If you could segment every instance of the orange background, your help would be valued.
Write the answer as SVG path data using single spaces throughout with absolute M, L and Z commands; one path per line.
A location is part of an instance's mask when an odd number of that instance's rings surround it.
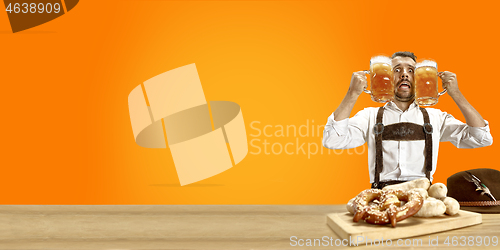
M 252 121 L 260 121 L 259 128 L 269 125 L 324 125 L 347 91 L 352 71 L 368 69 L 370 56 L 404 50 L 413 51 L 420 59 L 431 58 L 437 61 L 440 69 L 456 72 L 460 88 L 469 101 L 489 122 L 493 137 L 497 138 L 500 119 L 496 110 L 499 51 L 497 31 L 499 1 L 489 1 L 478 4 L 438 1 L 403 2 L 399 1 L 234 1 L 95 1 L 85 0 L 62 17 L 32 29 L 12 34 L 6 12 L 0 11 L 1 74 L 2 138 L 0 187 L 2 191 L 0 204 L 341 204 L 369 186 L 366 149 L 361 155 L 346 151 L 308 156 L 304 154 L 250 154 L 258 150 L 250 146 L 250 152 L 240 164 L 216 176 L 184 187 L 180 187 L 169 149 L 146 149 L 135 144 L 129 119 L 127 99 L 129 92 L 142 82 L 165 71 L 196 62 L 207 100 L 233 101 L 241 105 L 249 140 L 258 139 L 280 144 L 295 143 L 296 137 L 252 137 L 257 132 L 250 127 Z M 450 143 L 442 143 L 434 181 L 445 183 L 448 176 L 463 170 L 486 167 L 498 169 L 499 145 L 471 150 L 457 149 Z M 449 96 L 445 95 L 435 107 L 450 112 L 463 121 L 461 113 Z M 367 106 L 378 106 L 364 93 L 359 99 L 352 114 Z M 321 134 L 298 139 L 301 143 L 321 145 Z

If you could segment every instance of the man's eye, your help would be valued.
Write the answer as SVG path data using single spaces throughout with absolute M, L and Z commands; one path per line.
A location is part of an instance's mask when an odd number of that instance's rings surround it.
M 399 73 L 400 71 L 400 69 L 398 68 L 394 70 L 394 71 Z
M 413 69 L 409 69 L 409 72 L 413 73 Z

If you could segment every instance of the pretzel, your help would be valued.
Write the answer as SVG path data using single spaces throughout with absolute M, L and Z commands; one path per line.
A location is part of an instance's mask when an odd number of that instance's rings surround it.
M 367 189 L 361 192 L 353 201 L 355 214 L 352 221 L 357 222 L 361 219 L 370 224 L 386 224 L 391 223 L 392 227 L 396 227 L 396 222 L 410 217 L 419 211 L 423 204 L 423 197 L 417 192 L 412 191 L 392 190 Z M 407 201 L 402 207 L 401 205 L 401 201 Z

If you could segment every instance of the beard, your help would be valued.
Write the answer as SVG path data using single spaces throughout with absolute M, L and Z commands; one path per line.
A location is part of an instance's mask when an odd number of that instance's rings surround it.
M 404 102 L 408 102 L 413 100 L 415 96 L 414 94 L 410 94 L 409 96 L 405 96 L 401 95 L 397 92 L 395 94 L 395 98 L 397 101 Z
M 409 93 L 405 92 L 401 93 L 398 91 L 400 84 L 405 80 L 403 79 L 399 81 L 398 82 L 396 86 L 398 86 L 397 87 L 394 94 L 395 94 L 395 100 L 402 102 L 408 102 L 413 100 L 415 96 L 415 92 L 413 90 L 413 84 L 410 83 L 410 89 L 411 91 Z

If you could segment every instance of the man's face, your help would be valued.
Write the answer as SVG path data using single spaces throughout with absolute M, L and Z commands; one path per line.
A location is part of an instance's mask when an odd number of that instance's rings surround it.
M 401 57 L 399 56 L 392 59 L 393 71 L 393 75 L 395 99 L 399 101 L 406 102 L 413 101 L 415 93 L 414 79 L 415 63 L 412 58 L 408 57 Z

